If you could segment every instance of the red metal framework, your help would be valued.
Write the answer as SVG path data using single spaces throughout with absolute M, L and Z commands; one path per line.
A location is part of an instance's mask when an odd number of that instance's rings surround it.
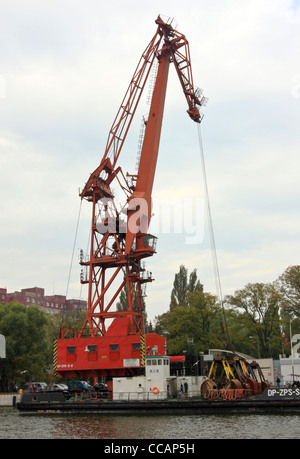
M 102 344 L 108 337 L 111 343 L 112 336 L 144 336 L 143 306 L 142 297 L 143 284 L 153 281 L 151 275 L 146 272 L 140 261 L 155 254 L 156 238 L 148 233 L 151 216 L 151 197 L 159 146 L 168 76 L 170 62 L 174 63 L 188 106 L 187 112 L 193 121 L 201 123 L 199 108 L 205 102 L 199 90 L 194 90 L 188 41 L 168 23 L 158 17 L 156 33 L 144 51 L 110 130 L 104 155 L 99 166 L 90 176 L 79 197 L 92 203 L 92 221 L 90 250 L 89 254 L 81 253 L 80 263 L 82 267 L 81 282 L 88 284 L 88 308 L 84 325 L 76 340 L 85 339 L 87 335 L 92 339 L 103 338 Z M 117 162 L 155 59 L 159 62 L 151 104 L 142 147 L 138 171 L 136 175 L 124 174 Z M 125 310 L 117 311 L 115 305 L 120 293 L 126 287 L 129 306 Z M 59 339 L 58 346 L 58 366 L 63 374 L 60 362 L 64 362 L 66 343 Z M 93 369 L 116 368 L 109 359 L 98 360 Z M 124 194 L 125 203 L 118 207 L 112 188 L 112 184 Z M 164 353 L 163 341 L 157 338 L 159 354 Z M 83 365 L 79 353 L 76 359 L 78 372 Z M 126 355 L 128 360 L 132 354 L 128 351 Z M 117 365 L 122 365 L 121 358 Z

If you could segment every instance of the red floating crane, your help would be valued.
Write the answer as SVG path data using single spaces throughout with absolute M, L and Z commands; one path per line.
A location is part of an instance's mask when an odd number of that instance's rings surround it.
M 62 329 L 61 338 L 55 342 L 54 361 L 57 373 L 60 377 L 121 376 L 137 375 L 143 369 L 146 355 L 165 355 L 165 337 L 152 333 L 145 333 L 143 315 L 143 292 L 144 284 L 152 281 L 151 275 L 145 270 L 142 260 L 153 255 L 156 249 L 156 237 L 148 233 L 151 216 L 151 197 L 159 146 L 169 67 L 170 63 L 174 63 L 188 106 L 187 112 L 193 121 L 200 123 L 202 118 L 198 108 L 203 104 L 205 99 L 199 89 L 194 89 L 188 41 L 185 36 L 173 28 L 171 24 L 158 17 L 156 33 L 144 51 L 110 130 L 104 155 L 100 164 L 90 176 L 79 196 L 92 204 L 92 217 L 90 249 L 89 254 L 80 253 L 81 275 L 81 282 L 88 285 L 88 302 L 86 318 L 81 331 L 66 328 Z M 124 174 L 117 162 L 152 67 L 155 60 L 159 61 L 149 114 L 144 126 L 145 130 L 140 156 L 138 171 L 135 175 Z M 127 303 L 126 310 L 118 310 L 115 305 L 123 288 L 127 294 Z M 112 185 L 124 193 L 125 205 L 117 205 Z

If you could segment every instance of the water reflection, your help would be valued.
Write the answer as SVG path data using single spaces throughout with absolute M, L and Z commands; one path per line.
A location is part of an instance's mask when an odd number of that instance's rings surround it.
M 32 415 L 21 414 L 14 408 L 8 408 L 0 407 L 0 438 L 39 439 L 47 438 L 56 439 L 167 439 L 276 439 L 300 439 L 298 424 L 299 415 L 209 415 L 187 415 L 183 416 L 163 415 L 96 415 L 70 415 L 66 414 Z
M 232 439 L 257 439 L 300 438 L 299 430 L 297 426 L 298 416 L 274 415 L 252 415 L 248 416 L 242 415 L 218 415 L 156 416 L 151 415 L 135 416 L 121 416 L 111 415 L 99 416 L 93 415 L 91 416 L 67 416 L 59 419 L 56 426 L 55 438 L 116 439 Z

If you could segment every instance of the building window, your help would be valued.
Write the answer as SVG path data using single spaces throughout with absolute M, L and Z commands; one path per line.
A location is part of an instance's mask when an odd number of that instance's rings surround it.
M 96 352 L 97 350 L 97 346 L 95 345 L 92 345 L 88 346 L 88 351 L 91 352 Z
M 111 344 L 110 347 L 110 351 L 118 351 L 119 349 L 119 345 L 117 344 Z

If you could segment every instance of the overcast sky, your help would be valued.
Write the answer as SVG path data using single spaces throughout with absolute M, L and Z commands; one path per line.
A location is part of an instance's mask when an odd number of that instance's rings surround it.
M 109 130 L 140 57 L 156 30 L 155 20 L 158 14 L 172 18 L 189 41 L 195 86 L 200 86 L 210 101 L 202 110 L 204 117 L 201 128 L 210 200 L 223 294 L 230 294 L 251 282 L 272 282 L 288 267 L 300 262 L 300 216 L 299 207 L 300 133 L 299 126 L 300 104 L 300 2 L 292 0 L 153 0 L 149 2 L 133 0 L 76 0 L 28 1 L 11 0 L 0 5 L 0 190 L 1 194 L 0 255 L 0 287 L 6 287 L 9 292 L 32 286 L 44 287 L 46 294 L 68 294 L 69 298 L 86 297 L 85 289 L 81 290 L 79 279 L 78 251 L 87 248 L 91 209 L 88 203 L 83 204 L 69 287 L 68 279 L 80 202 L 78 192 L 102 158 Z M 186 115 L 186 102 L 174 69 L 170 67 L 170 73 L 159 156 L 153 194 L 154 202 L 153 232 L 158 236 L 157 254 L 146 262 L 156 281 L 147 286 L 147 311 L 150 319 L 168 310 L 174 276 L 182 263 L 191 271 L 195 268 L 206 291 L 216 292 L 206 215 L 202 213 L 204 195 L 197 126 Z M 137 115 L 122 154 L 122 161 L 133 160 L 129 173 L 134 173 L 141 117 L 150 108 L 145 104 Z M 167 203 L 173 208 L 178 225 L 185 209 L 194 210 L 193 219 L 181 230 L 167 224 L 161 211 Z

